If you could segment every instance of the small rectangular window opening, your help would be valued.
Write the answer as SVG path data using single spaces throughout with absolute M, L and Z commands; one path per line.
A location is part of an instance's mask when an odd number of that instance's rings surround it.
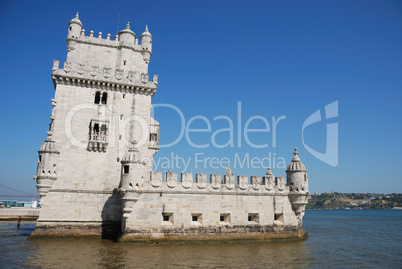
M 129 165 L 124 165 L 124 174 L 128 174 L 129 172 Z
M 231 220 L 230 217 L 230 213 L 224 213 L 220 214 L 220 220 L 221 224 L 230 224 Z
M 283 222 L 283 213 L 275 213 L 274 216 L 274 220 L 277 221 Z
M 198 213 L 192 213 L 191 216 L 192 224 L 199 225 L 202 223 L 202 214 Z
M 249 213 L 248 216 L 248 221 L 254 223 L 259 223 L 259 214 L 257 213 Z
M 167 224 L 168 225 L 173 224 L 173 213 L 162 213 L 162 216 L 163 224 Z

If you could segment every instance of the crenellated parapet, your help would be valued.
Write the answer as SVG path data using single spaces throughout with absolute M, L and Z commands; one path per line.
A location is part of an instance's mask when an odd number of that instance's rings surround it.
M 144 32 L 140 37 L 140 45 L 136 35 L 130 28 L 130 24 L 126 23 L 126 28 L 122 30 L 116 35 L 113 41 L 110 33 L 105 36 L 101 31 L 97 34 L 91 30 L 88 36 L 77 14 L 69 23 L 67 38 L 67 58 L 62 68 L 59 67 L 59 61 L 55 60 L 52 69 L 52 76 L 55 86 L 58 84 L 93 87 L 125 92 L 149 95 L 153 95 L 157 89 L 158 81 L 158 75 L 149 76 L 148 71 L 148 66 L 152 52 L 152 38 L 147 25 Z
M 89 33 L 89 36 L 86 36 L 86 32 L 83 28 L 82 29 L 83 25 L 79 19 L 78 11 L 76 15 L 69 23 L 68 35 L 66 40 L 68 45 L 67 50 L 69 52 L 76 49 L 77 44 L 84 44 L 114 48 L 120 49 L 123 48 L 129 49 L 133 51 L 141 53 L 144 58 L 144 60 L 148 65 L 150 57 L 152 54 L 152 36 L 149 31 L 147 25 L 144 32 L 141 36 L 141 40 L 140 45 L 135 33 L 130 29 L 130 24 L 128 21 L 125 29 L 121 31 L 116 35 L 114 40 L 111 40 L 111 35 L 109 32 L 104 39 L 101 31 L 95 37 L 95 33 L 92 29 Z
M 151 172 L 149 181 L 145 181 L 137 191 L 140 192 L 153 192 L 174 193 L 191 194 L 189 193 L 212 194 L 216 194 L 220 195 L 224 194 L 231 195 L 288 195 L 289 191 L 288 185 L 286 186 L 284 177 L 275 177 L 268 175 L 262 176 L 248 176 L 240 175 L 236 178 L 234 174 L 229 175 L 211 174 L 210 175 L 197 173 L 194 178 L 193 173 L 181 173 L 178 179 L 178 174 L 170 171 L 164 172 L 155 171 Z

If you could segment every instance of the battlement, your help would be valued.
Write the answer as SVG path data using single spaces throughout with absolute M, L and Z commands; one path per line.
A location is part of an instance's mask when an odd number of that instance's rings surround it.
M 139 192 L 143 191 L 146 192 L 183 193 L 198 193 L 202 194 L 206 193 L 210 194 L 245 195 L 273 195 L 286 196 L 289 192 L 289 188 L 285 182 L 285 177 L 275 177 L 271 175 L 259 176 L 250 176 L 250 177 L 242 175 L 237 176 L 237 183 L 235 180 L 235 175 L 229 175 L 211 174 L 209 176 L 209 182 L 207 179 L 207 174 L 196 174 L 194 179 L 192 173 L 181 173 L 180 177 L 180 181 L 178 181 L 178 174 L 174 172 L 163 172 L 153 171 L 150 175 L 150 180 L 145 183 L 135 191 Z
M 90 31 L 88 37 L 79 18 L 78 13 L 69 23 L 67 38 L 67 58 L 66 63 L 63 69 L 66 73 L 73 71 L 72 64 L 76 64 L 77 76 L 85 76 L 88 72 L 93 78 L 98 74 L 102 74 L 105 80 L 115 79 L 117 83 L 126 78 L 128 84 L 140 81 L 147 84 L 148 80 L 148 66 L 152 52 L 152 35 L 149 33 L 147 25 L 144 32 L 140 37 L 141 43 L 137 38 L 136 34 L 130 29 L 130 24 L 127 23 L 126 28 L 122 30 L 116 35 L 114 40 L 111 40 L 111 35 L 109 32 L 104 39 L 102 31 L 95 36 L 94 31 Z M 54 65 L 53 72 L 56 69 Z
M 79 43 L 84 43 L 92 45 L 103 46 L 115 48 L 123 47 L 135 50 L 136 51 L 140 52 L 148 49 L 145 47 L 141 46 L 140 41 L 136 38 L 135 38 L 133 43 L 124 43 L 119 40 L 119 35 L 115 35 L 114 39 L 111 39 L 111 35 L 112 34 L 108 33 L 105 38 L 102 32 L 99 32 L 96 36 L 93 30 L 90 31 L 88 36 L 86 33 L 85 29 L 82 29 L 79 36 L 73 37 L 68 37 L 66 42 L 71 41 L 75 41 Z

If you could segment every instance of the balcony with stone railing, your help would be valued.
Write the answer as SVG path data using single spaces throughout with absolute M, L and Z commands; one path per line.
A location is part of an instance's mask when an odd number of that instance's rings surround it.
M 99 132 L 94 131 L 90 134 L 88 146 L 88 150 L 91 151 L 105 152 L 106 151 L 107 143 L 108 145 L 107 133 L 103 131 Z

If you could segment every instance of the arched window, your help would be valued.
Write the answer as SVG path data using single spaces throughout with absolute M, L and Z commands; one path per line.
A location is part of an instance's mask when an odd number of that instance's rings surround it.
M 100 102 L 100 98 L 101 94 L 99 91 L 97 93 L 96 91 L 94 103 L 97 104 L 101 103 Z
M 107 94 L 105 91 L 102 96 L 101 104 L 107 105 L 105 104 L 107 104 Z

